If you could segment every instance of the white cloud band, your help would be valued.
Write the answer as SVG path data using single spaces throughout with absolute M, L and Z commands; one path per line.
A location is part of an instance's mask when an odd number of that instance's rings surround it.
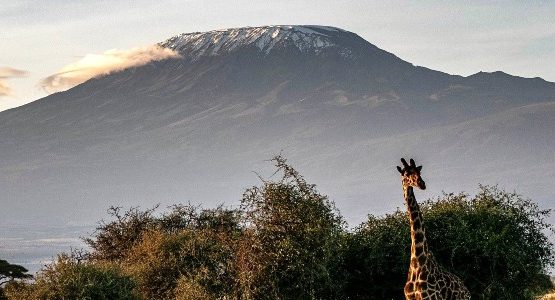
M 13 94 L 12 90 L 8 84 L 7 84 L 6 80 L 12 78 L 26 77 L 28 74 L 28 72 L 9 67 L 0 67 L 0 97 L 5 96 L 13 96 Z
M 66 90 L 95 77 L 130 68 L 144 65 L 150 62 L 180 57 L 178 53 L 170 49 L 160 47 L 156 45 L 123 50 L 119 49 L 112 49 L 100 54 L 88 54 L 79 60 L 64 67 L 58 72 L 45 78 L 41 82 L 42 87 L 47 93 L 52 93 Z

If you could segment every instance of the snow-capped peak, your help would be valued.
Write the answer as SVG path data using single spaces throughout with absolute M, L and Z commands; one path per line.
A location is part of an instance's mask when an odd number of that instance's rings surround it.
M 202 56 L 214 56 L 224 53 L 228 53 L 245 46 L 255 45 L 262 53 L 268 54 L 279 45 L 293 45 L 299 49 L 302 53 L 319 53 L 322 49 L 337 45 L 334 41 L 333 36 L 346 31 L 334 27 L 309 25 L 305 26 L 279 25 L 274 26 L 248 27 L 227 29 L 204 32 L 184 33 L 173 37 L 160 44 L 161 46 L 176 50 L 182 54 L 195 58 Z

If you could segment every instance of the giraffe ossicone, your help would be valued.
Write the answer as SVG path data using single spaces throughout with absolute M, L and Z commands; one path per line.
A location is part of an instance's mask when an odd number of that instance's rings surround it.
M 407 281 L 404 290 L 406 300 L 465 300 L 470 299 L 470 293 L 460 278 L 441 267 L 435 260 L 432 253 L 428 248 L 422 216 L 419 206 L 414 195 L 413 187 L 417 187 L 423 190 L 426 188 L 425 182 L 420 175 L 423 166 L 416 166 L 415 162 L 411 157 L 409 165 L 403 157 L 401 160 L 403 167 L 396 166 L 401 175 L 404 196 L 411 228 L 411 257 Z

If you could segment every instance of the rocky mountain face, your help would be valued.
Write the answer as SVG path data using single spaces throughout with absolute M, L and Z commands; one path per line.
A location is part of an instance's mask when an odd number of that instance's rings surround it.
M 268 158 L 281 152 L 311 182 L 332 198 L 353 226 L 369 213 L 381 214 L 403 206 L 400 182 L 395 167 L 400 157 L 413 157 L 423 165 L 429 189 L 416 195 L 422 200 L 442 192 L 475 191 L 478 184 L 495 184 L 530 196 L 544 207 L 552 206 L 555 193 L 550 187 L 555 176 L 555 84 L 539 78 L 523 78 L 499 72 L 479 73 L 466 77 L 452 75 L 413 65 L 369 43 L 354 33 L 331 27 L 315 26 L 264 26 L 177 35 L 159 44 L 179 52 L 182 57 L 160 61 L 93 79 L 64 92 L 54 94 L 21 107 L 0 113 L 0 158 L 1 222 L 94 222 L 102 218 L 109 205 L 149 207 L 157 203 L 167 205 L 182 202 L 237 205 L 244 188 L 260 183 L 253 170 L 265 175 L 272 174 Z

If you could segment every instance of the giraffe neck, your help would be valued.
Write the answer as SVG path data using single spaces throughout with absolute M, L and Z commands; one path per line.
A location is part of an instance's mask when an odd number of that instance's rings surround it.
M 404 195 L 409 216 L 411 232 L 411 266 L 417 267 L 426 263 L 428 259 L 429 255 L 421 211 L 414 195 L 412 186 L 404 186 Z

